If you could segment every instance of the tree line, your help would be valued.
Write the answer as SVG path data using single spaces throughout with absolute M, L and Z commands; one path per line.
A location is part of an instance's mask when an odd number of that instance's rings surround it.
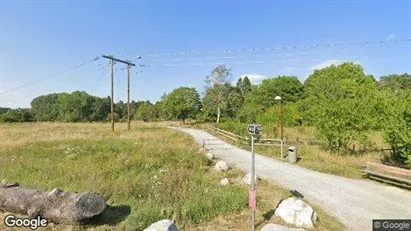
M 285 126 L 315 126 L 321 139 L 325 141 L 326 148 L 336 153 L 345 153 L 354 142 L 366 146 L 373 146 L 368 134 L 374 131 L 383 131 L 385 140 L 392 146 L 394 161 L 411 165 L 411 74 L 394 74 L 380 77 L 378 81 L 372 75 L 366 75 L 360 64 L 344 63 L 340 65 L 334 65 L 315 71 L 303 83 L 295 76 L 281 76 L 263 79 L 260 85 L 253 85 L 247 77 L 239 78 L 235 85 L 231 84 L 233 80 L 231 69 L 224 65 L 216 66 L 205 79 L 205 86 L 201 96 L 196 88 L 180 87 L 162 96 L 160 101 L 153 104 L 149 101 L 132 101 L 131 106 L 133 119 L 146 121 L 167 120 L 180 120 L 193 119 L 204 122 L 214 122 L 237 121 L 243 123 L 259 123 L 265 125 L 280 124 L 280 103 L 284 104 Z M 63 93 L 44 95 L 33 99 L 30 109 L 0 109 L 0 121 L 7 122 L 53 121 L 74 122 L 108 121 L 110 112 L 110 97 L 102 98 L 89 95 L 85 92 L 76 91 L 70 94 Z M 126 104 L 121 101 L 115 104 L 115 120 L 123 122 L 126 118 Z M 275 100 L 276 96 L 281 96 L 282 100 Z

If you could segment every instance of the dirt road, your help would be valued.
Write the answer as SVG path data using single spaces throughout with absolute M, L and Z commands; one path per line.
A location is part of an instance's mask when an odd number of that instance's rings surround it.
M 356 230 L 361 231 L 372 230 L 372 219 L 411 219 L 411 192 L 393 187 L 365 180 L 349 179 L 306 169 L 301 167 L 256 154 L 256 172 L 259 177 L 282 187 L 300 192 L 309 202 L 320 206 L 331 215 L 337 218 L 351 230 Z M 251 156 L 249 152 L 228 144 L 204 131 L 194 129 L 182 128 L 175 128 L 188 133 L 193 136 L 197 143 L 202 145 L 204 139 L 207 139 L 205 148 L 209 149 L 209 152 L 242 170 L 247 172 L 250 171 L 250 160 Z

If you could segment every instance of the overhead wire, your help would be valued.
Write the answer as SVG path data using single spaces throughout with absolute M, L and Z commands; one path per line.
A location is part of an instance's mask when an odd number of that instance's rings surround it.
M 289 46 L 270 46 L 258 48 L 233 49 L 212 50 L 204 51 L 181 52 L 167 53 L 149 53 L 141 55 L 131 54 L 127 55 L 127 57 L 155 57 L 166 56 L 189 55 L 197 55 L 201 54 L 220 53 L 224 53 L 247 52 L 265 51 L 280 50 L 299 49 L 308 48 L 330 47 L 353 46 L 362 46 L 374 44 L 385 44 L 392 43 L 411 42 L 411 38 L 405 38 L 407 39 L 388 40 L 384 40 L 368 41 L 362 42 L 340 43 L 317 44 L 311 45 Z
M 56 77 L 68 72 L 84 66 L 98 60 L 101 57 L 96 57 L 90 60 L 79 64 L 72 67 L 68 68 L 56 73 L 33 81 L 27 82 L 23 84 L 18 86 L 1 92 L 0 95 L 2 95 L 5 93 L 7 93 L 24 87 L 41 82 L 48 79 Z

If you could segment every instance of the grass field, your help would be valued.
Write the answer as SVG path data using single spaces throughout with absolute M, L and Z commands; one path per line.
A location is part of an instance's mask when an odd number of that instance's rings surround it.
M 241 184 L 241 177 L 245 174 L 235 169 L 220 174 L 212 169 L 213 163 L 207 160 L 199 148 L 188 135 L 169 129 L 159 127 L 163 125 L 132 124 L 132 130 L 127 132 L 125 124 L 117 124 L 116 132 L 110 132 L 110 124 L 29 123 L 31 124 L 0 124 L 0 179 L 9 182 L 19 182 L 22 187 L 50 190 L 56 187 L 68 192 L 81 192 L 92 191 L 100 193 L 106 200 L 109 206 L 94 222 L 91 226 L 76 226 L 54 225 L 41 230 L 84 230 L 90 228 L 94 230 L 124 230 L 131 228 L 142 230 L 154 222 L 167 218 L 174 220 L 181 230 L 248 230 L 250 226 L 250 212 L 248 208 L 248 186 Z M 262 181 L 257 186 L 258 202 L 257 221 L 259 229 L 268 222 L 283 223 L 280 218 L 271 216 L 274 209 L 281 199 L 287 198 L 290 194 L 287 190 L 281 189 Z M 318 214 L 317 230 L 345 230 L 341 224 L 318 208 L 314 207 Z M 220 186 L 219 181 L 227 176 L 233 183 L 229 186 Z M 3 223 L 4 213 L 0 213 L 0 230 L 6 229 Z
M 314 170 L 335 175 L 352 178 L 362 178 L 362 173 L 361 171 L 367 161 L 380 162 L 384 155 L 388 155 L 390 153 L 375 152 L 371 152 L 343 155 L 327 151 L 318 146 L 300 145 L 296 145 L 300 159 L 296 164 L 303 167 Z M 316 134 L 314 128 L 304 127 L 285 127 L 285 136 L 289 139 L 315 139 Z M 263 155 L 283 161 L 287 161 L 287 159 L 281 159 L 281 151 L 280 147 L 268 146 L 257 146 L 257 152 Z M 227 142 L 247 150 L 251 149 L 249 145 L 244 145 L 220 135 L 207 128 L 207 131 Z M 379 133 L 375 133 L 371 135 L 371 140 L 375 143 L 375 147 L 380 148 L 387 147 Z M 264 138 L 279 138 L 275 133 L 277 132 L 275 128 L 265 128 L 263 135 Z M 242 133 L 240 133 L 238 128 L 227 129 L 229 131 L 245 136 L 247 132 L 246 126 L 243 126 Z M 288 147 L 286 144 L 283 152 L 286 156 Z M 222 124 L 222 129 L 226 129 Z

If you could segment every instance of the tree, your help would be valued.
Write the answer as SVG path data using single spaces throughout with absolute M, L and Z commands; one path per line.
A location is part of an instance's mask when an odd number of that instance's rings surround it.
M 210 107 L 214 109 L 216 113 L 216 122 L 219 123 L 221 115 L 222 109 L 227 106 L 227 97 L 224 97 L 224 92 L 227 92 L 227 87 L 226 83 L 230 83 L 232 76 L 231 69 L 229 69 L 224 65 L 219 65 L 211 71 L 211 74 L 207 76 L 205 81 L 206 85 L 206 94 L 208 94 L 208 98 L 207 101 Z
M 411 91 L 404 91 L 396 95 L 391 98 L 391 102 L 387 111 L 384 122 L 384 137 L 387 142 L 391 145 L 392 149 L 392 155 L 391 162 L 404 166 L 404 165 L 409 167 L 407 168 L 411 168 L 411 109 L 410 105 L 411 99 Z
M 12 109 L 10 108 L 6 108 L 0 107 L 0 114 L 3 114 Z
M 411 89 L 411 76 L 410 74 L 404 73 L 405 74 L 397 75 L 399 74 L 394 74 L 386 76 L 382 76 L 378 82 L 378 87 L 381 89 L 400 90 L 402 90 Z
M 135 116 L 135 119 L 139 120 L 143 120 L 145 122 L 149 122 L 155 119 L 155 110 L 154 105 L 148 102 L 142 103 L 139 107 Z
M 248 77 L 246 76 L 243 78 L 239 78 L 237 82 L 236 87 L 239 91 L 242 97 L 244 98 L 246 94 L 250 92 L 252 90 L 252 86 L 250 81 Z
M 58 115 L 59 120 L 66 122 L 84 122 L 88 121 L 92 114 L 94 99 L 92 96 L 83 91 L 75 91 L 70 94 L 66 93 L 62 93 L 58 95 L 57 99 L 57 103 Z
M 47 94 L 49 95 L 44 95 L 37 97 L 32 100 L 31 105 L 32 110 L 35 115 L 35 120 L 38 121 L 56 121 L 57 119 L 58 114 L 57 103 L 57 98 L 59 94 Z
M 107 113 L 108 115 L 111 111 L 111 101 L 109 96 L 105 98 L 94 97 L 92 108 L 92 113 L 90 116 L 89 121 L 103 121 L 106 119 Z
M 201 107 L 200 96 L 196 89 L 187 87 L 179 87 L 166 96 L 163 100 L 163 108 L 168 111 L 169 115 L 173 118 L 181 120 L 185 122 L 186 119 L 191 118 L 195 118 L 199 112 Z
M 32 122 L 34 121 L 34 117 L 30 110 L 31 109 L 26 109 L 19 108 L 15 109 L 10 109 L 5 113 L 1 114 L 0 121 L 1 122 L 13 123 L 18 122 Z
M 265 110 L 270 107 L 280 103 L 274 98 L 277 96 L 281 96 L 285 103 L 292 102 L 296 102 L 304 98 L 304 85 L 300 82 L 298 78 L 294 76 L 281 76 L 274 78 L 264 79 L 259 87 L 253 88 L 250 93 L 246 95 L 245 103 L 252 104 L 261 104 Z
M 370 76 L 365 75 L 361 66 L 351 63 L 345 63 L 337 66 L 334 65 L 320 70 L 316 70 L 305 82 L 307 92 L 308 116 L 317 129 L 321 137 L 325 139 L 327 148 L 333 151 L 343 151 L 348 150 L 349 146 L 355 141 L 359 142 L 364 145 L 370 145 L 367 134 L 373 128 L 376 113 L 374 105 L 377 103 L 372 100 L 375 96 L 376 90 L 376 84 L 374 79 Z

